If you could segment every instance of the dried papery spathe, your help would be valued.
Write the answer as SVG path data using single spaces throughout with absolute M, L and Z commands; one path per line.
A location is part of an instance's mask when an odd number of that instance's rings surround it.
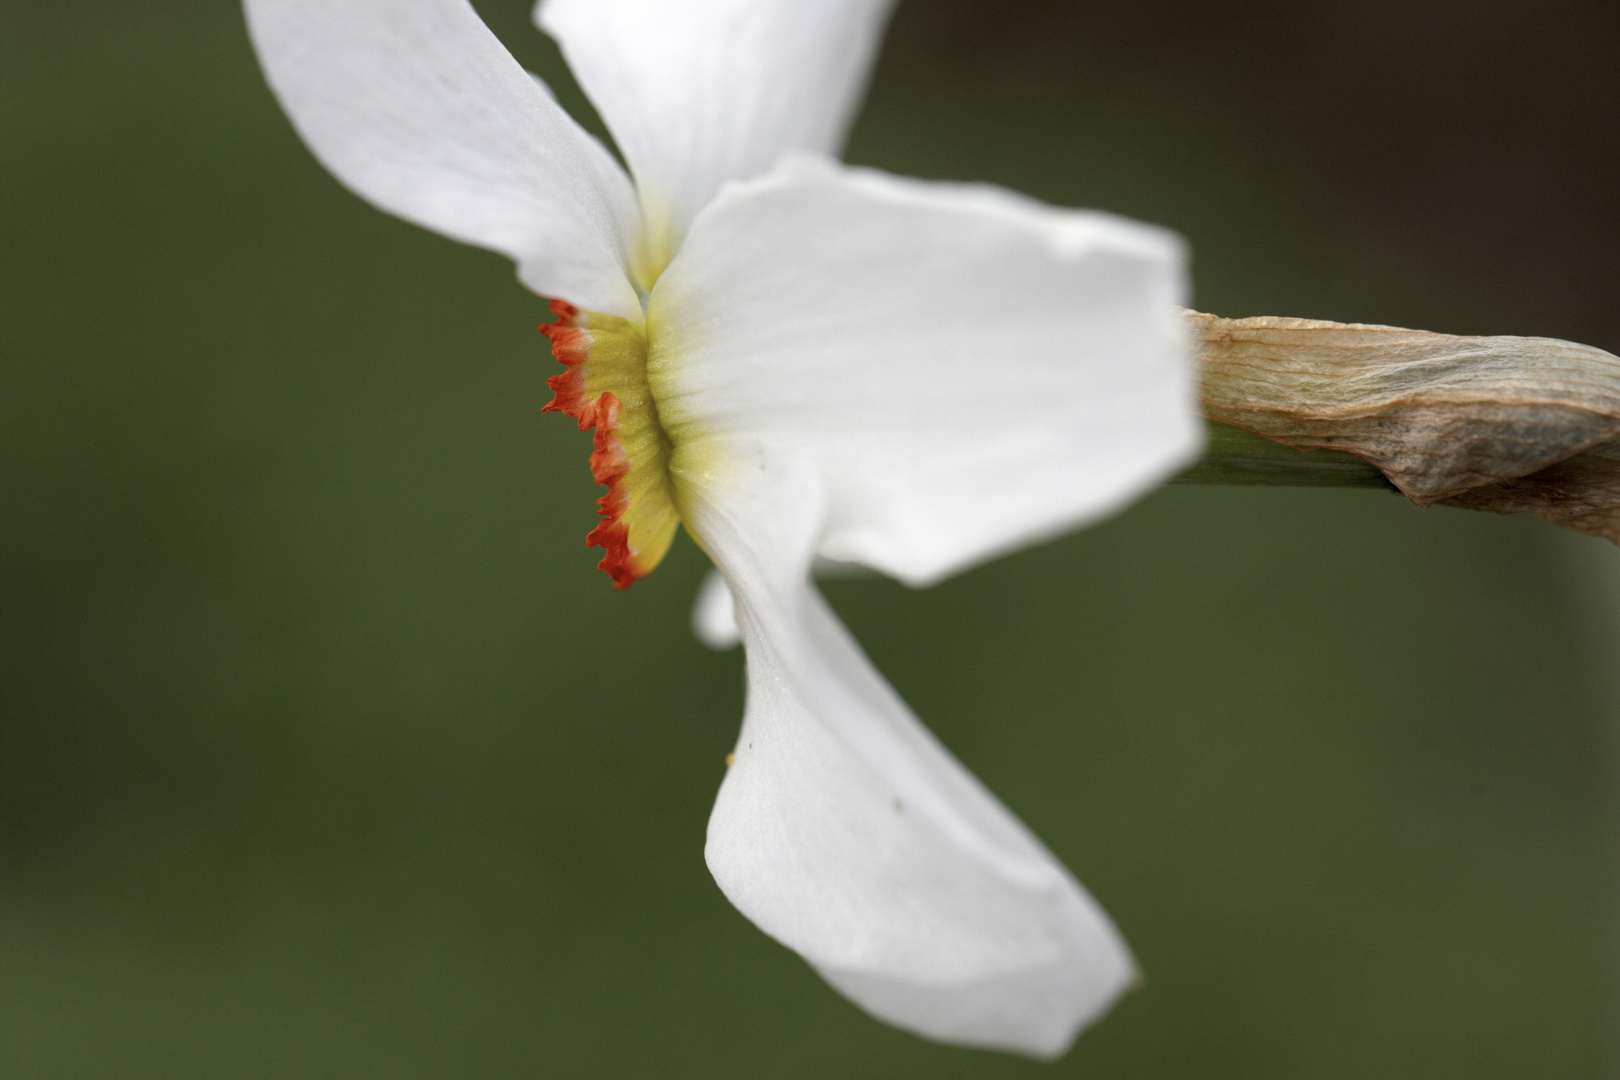
M 1506 513 L 1534 512 L 1546 520 L 1565 527 L 1620 543 L 1620 435 L 1528 476 L 1477 488 L 1442 501 L 1448 505 Z
M 1189 311 L 1202 365 L 1202 396 L 1207 417 L 1301 450 L 1327 449 L 1348 452 L 1378 468 L 1393 485 L 1420 507 L 1438 503 L 1502 513 L 1533 512 L 1557 524 L 1620 542 L 1620 358 L 1597 348 L 1549 338 L 1455 336 L 1392 327 L 1270 317 L 1231 320 Z

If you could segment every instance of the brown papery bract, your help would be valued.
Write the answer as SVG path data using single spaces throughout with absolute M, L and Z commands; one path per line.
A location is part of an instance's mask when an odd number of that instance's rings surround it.
M 1392 327 L 1269 317 L 1230 320 L 1189 311 L 1202 366 L 1203 402 L 1209 418 L 1301 450 L 1330 449 L 1351 453 L 1376 467 L 1419 507 L 1437 503 L 1502 513 L 1534 512 L 1551 522 L 1620 543 L 1620 358 L 1596 348 L 1548 338 L 1454 336 Z

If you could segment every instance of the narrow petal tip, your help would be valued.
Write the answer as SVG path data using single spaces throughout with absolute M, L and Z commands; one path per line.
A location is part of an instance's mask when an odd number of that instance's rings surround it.
M 1102 1017 L 1120 996 L 1139 982 L 1128 954 L 1117 952 L 1114 956 L 1093 958 L 1089 964 L 1071 962 L 966 984 L 936 986 L 907 982 L 871 974 L 816 968 L 826 981 L 867 1011 L 893 1025 L 940 1042 L 1006 1051 L 1050 1062 L 1066 1054 L 1081 1031 Z
M 740 644 L 741 635 L 736 616 L 734 598 L 723 576 L 716 570 L 711 570 L 701 586 L 692 610 L 692 628 L 695 637 L 706 646 L 717 651 L 729 650 Z

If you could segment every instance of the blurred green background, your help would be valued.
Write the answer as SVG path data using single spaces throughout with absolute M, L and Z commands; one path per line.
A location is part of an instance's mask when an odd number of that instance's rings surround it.
M 1088 883 L 1132 940 L 1149 979 L 1055 1067 L 928 1044 L 870 1021 L 726 905 L 701 861 L 704 824 L 742 708 L 740 655 L 708 653 L 687 632 L 688 606 L 706 565 L 689 542 L 627 595 L 593 569 L 588 437 L 540 410 L 554 365 L 534 326 L 546 313 L 502 261 L 383 217 L 340 189 L 304 152 L 266 91 L 229 0 L 0 0 L 0 1076 L 25 1078 L 1212 1077 L 1605 1077 L 1615 1075 L 1617 638 L 1619 551 L 1531 520 L 1432 510 L 1369 492 L 1168 488 L 1103 526 L 916 593 L 877 579 L 831 583 L 828 594 L 880 667 L 927 721 Z M 1112 6 L 1040 0 L 906 0 L 850 149 L 850 159 L 916 175 L 997 180 L 1057 203 L 1103 207 L 1177 227 L 1193 241 L 1202 309 L 1396 323 L 1454 332 L 1544 334 L 1620 349 L 1620 16 L 1612 3 L 1170 2 Z M 582 104 L 522 0 L 477 5 L 524 63 Z

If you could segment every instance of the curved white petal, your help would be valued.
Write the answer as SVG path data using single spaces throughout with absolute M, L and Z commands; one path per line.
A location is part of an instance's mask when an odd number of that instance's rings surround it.
M 639 318 L 640 305 L 628 280 L 625 254 L 638 226 L 635 200 L 628 179 L 602 146 L 573 122 L 486 28 L 466 0 L 244 0 L 250 33 L 269 83 L 303 139 L 323 164 L 353 191 L 390 213 L 464 242 L 502 252 L 518 263 L 520 276 L 530 288 L 592 310 Z
M 777 454 L 812 459 L 827 491 L 827 517 L 817 554 L 867 565 L 914 584 L 926 584 L 974 562 L 1047 537 L 1116 509 L 1190 459 L 1201 442 L 1194 371 L 1179 305 L 1187 294 L 1184 247 L 1174 234 L 1108 215 L 1053 209 L 996 188 L 912 181 L 801 158 L 760 179 L 729 187 L 703 214 L 652 294 L 649 312 L 653 390 L 677 444 L 691 432 L 719 432 L 755 440 Z
M 742 642 L 735 612 L 735 601 L 722 573 L 712 568 L 705 577 L 695 598 L 691 618 L 693 635 L 705 645 L 717 651 L 729 650 Z M 814 579 L 873 577 L 873 571 L 863 566 L 817 558 L 812 565 L 812 575 Z
M 706 860 L 726 896 L 764 931 L 800 953 L 839 990 L 882 1019 L 934 1039 L 1055 1057 L 1134 980 L 1134 965 L 1117 931 L 1094 901 L 1024 827 L 927 732 L 869 663 L 808 581 L 812 545 L 824 511 L 819 470 L 814 460 L 784 458 L 761 446 L 731 441 L 724 448 L 726 463 L 688 484 L 693 521 L 735 591 L 750 680 L 743 728 L 709 824 Z
M 692 627 L 695 638 L 710 648 L 719 651 L 731 649 L 742 641 L 736 617 L 734 599 L 723 575 L 717 570 L 711 570 L 706 577 L 695 600 L 692 615 Z
M 893 0 L 544 0 L 536 6 L 535 21 L 558 40 L 573 70 L 607 124 L 637 179 L 650 222 L 663 220 L 668 230 L 662 262 L 675 251 L 687 226 L 725 180 L 749 177 L 769 170 L 787 150 L 838 153 L 862 94 Z

